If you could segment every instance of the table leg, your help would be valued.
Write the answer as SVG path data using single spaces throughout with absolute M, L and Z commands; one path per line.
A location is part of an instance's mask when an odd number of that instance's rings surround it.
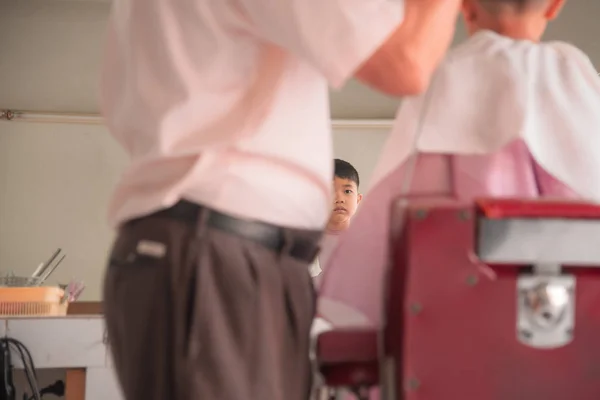
M 65 400 L 85 400 L 86 378 L 86 369 L 69 369 L 66 371 L 65 396 Z

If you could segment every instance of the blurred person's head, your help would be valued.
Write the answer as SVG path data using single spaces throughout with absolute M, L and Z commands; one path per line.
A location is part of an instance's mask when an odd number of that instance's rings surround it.
M 481 30 L 490 30 L 507 37 L 538 42 L 543 35 L 549 22 L 557 17 L 563 5 L 566 0 L 463 0 L 462 14 L 470 36 Z

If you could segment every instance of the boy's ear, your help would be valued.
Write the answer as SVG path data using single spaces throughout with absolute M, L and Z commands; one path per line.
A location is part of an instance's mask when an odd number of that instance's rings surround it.
M 357 204 L 360 203 L 363 197 L 363 195 L 359 193 L 357 196 Z
M 472 0 L 463 0 L 461 8 L 462 15 L 466 23 L 467 22 L 472 22 L 476 17 L 476 9 L 475 5 Z
M 545 18 L 548 20 L 553 20 L 558 17 L 558 16 L 564 5 L 566 0 L 550 0 L 545 14 Z

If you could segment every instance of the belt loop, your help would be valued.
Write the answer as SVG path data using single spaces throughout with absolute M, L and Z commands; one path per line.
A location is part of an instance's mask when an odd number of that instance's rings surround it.
M 196 238 L 200 238 L 204 237 L 208 229 L 208 220 L 210 216 L 210 210 L 204 207 L 201 207 L 198 214 L 196 222 Z

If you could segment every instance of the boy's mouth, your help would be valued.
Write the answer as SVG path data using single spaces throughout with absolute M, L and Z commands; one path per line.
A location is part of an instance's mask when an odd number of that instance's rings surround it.
M 334 212 L 338 212 L 341 211 L 346 212 L 347 210 L 345 208 L 341 207 L 335 207 L 334 210 Z

